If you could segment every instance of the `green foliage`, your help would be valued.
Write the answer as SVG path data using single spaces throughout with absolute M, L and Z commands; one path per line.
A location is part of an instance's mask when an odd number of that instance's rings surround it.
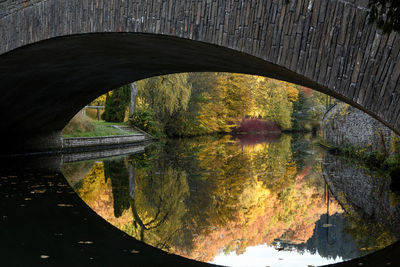
M 165 128 L 165 133 L 170 137 L 184 137 L 197 136 L 208 133 L 208 132 L 201 124 L 196 118 L 195 114 L 187 112 L 181 112 L 183 113 L 178 113 L 166 123 Z
M 109 93 L 107 93 L 105 103 L 105 110 L 102 115 L 102 119 L 108 122 L 120 122 L 124 121 L 126 110 L 129 104 L 130 98 L 130 85 L 126 85 Z
M 291 84 L 275 80 L 262 77 L 239 74 L 216 73 L 214 79 L 214 85 L 207 91 L 202 94 L 205 100 L 200 109 L 198 119 L 207 131 L 229 132 L 233 126 L 237 125 L 243 117 L 260 117 L 275 122 L 283 129 L 291 129 L 291 116 L 293 111 L 292 104 L 297 98 L 298 90 Z
M 129 119 L 128 123 L 131 125 L 135 126 L 151 134 L 156 134 L 157 132 L 156 126 L 157 122 L 154 119 L 154 115 L 152 111 L 148 110 L 138 109 L 132 115 Z
M 400 153 L 398 152 L 393 153 L 390 155 L 381 152 L 361 150 L 350 146 L 331 147 L 325 146 L 327 145 L 321 144 L 329 151 L 334 154 L 341 155 L 345 157 L 361 163 L 365 165 L 372 170 L 383 170 L 389 173 L 400 169 Z
M 298 98 L 293 104 L 292 125 L 292 129 L 298 131 L 306 130 L 310 130 L 310 127 L 307 125 L 310 121 L 310 104 L 308 100 L 308 99 L 303 91 L 299 91 Z
M 182 74 L 168 75 L 155 77 L 144 80 L 138 81 L 138 96 L 139 100 L 138 103 L 139 107 L 147 108 L 153 112 L 154 118 L 163 124 L 176 112 L 187 109 L 187 108 L 191 93 L 191 86 L 188 82 L 188 74 L 184 73 Z
M 191 84 L 188 81 L 188 74 L 177 74 L 173 75 L 160 76 L 142 80 L 138 82 L 137 112 L 130 118 L 130 123 L 158 137 L 166 135 L 166 125 L 170 125 L 170 122 L 176 119 L 179 115 L 187 110 L 191 94 L 192 88 Z
M 94 127 L 87 131 L 83 131 L 78 129 L 72 129 L 71 131 L 67 132 L 63 132 L 63 137 L 97 137 L 103 136 L 124 135 L 131 134 L 133 133 L 121 130 L 111 127 L 111 125 L 120 124 L 122 123 L 109 123 L 102 121 L 90 121 L 90 122 L 93 126 Z
M 388 169 L 392 171 L 399 170 L 400 170 L 400 153 L 398 152 L 397 152 L 385 159 L 384 166 L 388 168 Z
M 312 129 L 315 133 L 320 129 L 321 123 L 326 110 L 326 105 L 327 101 L 328 103 L 327 98 L 331 99 L 331 97 L 317 91 L 312 91 L 312 95 L 309 99 L 310 105 L 309 114 L 310 112 L 310 121 Z
M 246 107 L 249 105 L 250 97 L 248 88 L 246 85 L 245 75 L 221 73 L 216 73 L 214 77 L 214 85 L 206 92 L 202 94 L 205 100 L 203 105 L 201 105 L 198 117 L 201 125 L 209 132 L 229 132 L 233 126 L 238 125 L 241 118 L 245 116 Z
M 202 126 L 198 118 L 199 112 L 201 108 L 207 101 L 203 95 L 203 93 L 207 92 L 213 87 L 215 80 L 215 73 L 189 73 L 188 76 L 188 83 L 190 83 L 192 88 L 189 102 L 186 110 L 180 110 L 180 112 L 175 112 L 168 121 L 165 126 L 165 131 L 168 136 L 196 136 L 205 134 L 209 133 L 206 128 Z
M 259 77 L 257 84 L 253 90 L 254 92 L 255 105 L 254 109 L 253 114 L 272 121 L 276 123 L 284 130 L 288 130 L 292 128 L 291 116 L 293 112 L 293 102 L 297 100 L 298 91 L 293 84 L 286 83 L 271 79 L 263 78 Z

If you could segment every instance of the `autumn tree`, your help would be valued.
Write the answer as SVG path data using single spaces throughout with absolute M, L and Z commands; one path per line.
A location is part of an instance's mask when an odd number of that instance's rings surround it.
M 216 73 L 215 82 L 214 86 L 212 86 L 208 92 L 204 92 L 203 95 L 205 102 L 200 109 L 198 118 L 201 124 L 209 131 L 228 132 L 239 123 L 240 119 L 246 115 L 251 108 L 252 105 L 251 88 L 249 81 L 249 76 L 240 74 Z
M 191 93 L 191 86 L 188 82 L 188 74 L 184 73 L 179 74 L 160 76 L 138 81 L 138 95 L 139 101 L 138 101 L 142 108 L 147 108 L 154 112 L 155 118 L 164 124 L 168 121 L 169 117 L 180 110 L 186 110 L 187 108 Z
M 260 116 L 263 118 L 268 119 L 280 125 L 282 129 L 291 129 L 292 125 L 291 118 L 293 111 L 293 104 L 297 99 L 298 91 L 293 84 L 288 83 L 279 81 L 272 79 L 262 77 L 258 77 L 257 86 L 254 88 L 255 92 L 254 93 L 255 105 L 253 113 L 258 116 Z
M 298 119 L 304 110 L 298 110 L 298 104 L 299 90 L 297 86 L 289 83 L 263 77 L 240 74 L 222 73 L 189 73 L 155 77 L 138 82 L 138 110 L 133 116 L 131 122 L 137 126 L 146 128 L 150 131 L 156 132 L 154 128 L 170 136 L 192 136 L 217 132 L 229 132 L 238 127 L 242 119 L 247 117 L 263 119 L 276 124 L 283 130 L 293 129 L 293 116 Z M 297 106 L 294 111 L 293 107 L 295 102 Z M 303 116 L 304 120 L 310 117 Z
M 208 132 L 206 128 L 202 126 L 198 118 L 199 114 L 201 108 L 207 101 L 203 94 L 211 91 L 214 86 L 216 78 L 215 73 L 188 73 L 188 82 L 191 86 L 191 93 L 187 108 L 186 110 L 181 109 L 179 112 L 175 112 L 167 123 L 165 127 L 166 134 L 169 136 L 194 136 L 204 134 Z
M 188 81 L 188 74 L 185 73 L 181 74 L 169 75 L 154 77 L 137 82 L 137 107 L 136 112 L 133 113 L 129 123 L 138 127 L 155 135 L 160 136 L 165 134 L 165 126 L 175 117 L 177 113 L 187 110 L 191 92 L 191 85 Z

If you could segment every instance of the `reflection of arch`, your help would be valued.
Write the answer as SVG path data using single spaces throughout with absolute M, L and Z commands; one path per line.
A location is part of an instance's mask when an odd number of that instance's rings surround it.
M 0 49 L 0 87 L 3 91 L 0 106 L 1 115 L 7 119 L 2 126 L 13 132 L 8 135 L 24 143 L 25 150 L 41 147 L 56 147 L 60 144 L 57 133 L 76 112 L 92 99 L 108 90 L 139 79 L 161 74 L 189 71 L 225 71 L 264 75 L 300 84 L 335 96 L 368 112 L 395 130 L 399 130 L 400 94 L 397 86 L 400 75 L 399 38 L 398 34 L 383 35 L 366 21 L 367 9 L 346 0 L 292 1 L 288 4 L 283 1 L 243 1 L 223 0 L 219 1 L 159 0 L 120 1 L 96 0 L 79 1 L 35 0 L 25 2 L 6 0 L 0 11 L 0 31 L 2 37 Z

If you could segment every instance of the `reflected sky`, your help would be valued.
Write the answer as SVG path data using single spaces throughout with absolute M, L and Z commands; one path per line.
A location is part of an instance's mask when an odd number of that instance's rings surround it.
M 389 245 L 396 240 L 397 234 L 390 226 L 382 224 L 379 218 L 368 218 L 351 206 L 354 199 L 345 196 L 353 193 L 341 191 L 334 179 L 341 174 L 334 173 L 335 167 L 326 172 L 328 162 L 323 162 L 324 152 L 312 145 L 311 136 L 272 135 L 242 136 L 203 137 L 191 139 L 171 140 L 148 147 L 145 153 L 63 165 L 63 174 L 77 193 L 93 210 L 110 223 L 137 239 L 158 248 L 196 260 L 234 266 L 301 266 L 329 264 L 358 257 Z M 382 217 L 392 216 L 398 205 L 391 201 L 388 205 L 392 205 Z M 382 184 L 375 184 L 377 190 L 370 186 L 371 192 L 379 191 L 381 196 L 392 196 L 383 192 Z M 335 197 L 340 196 L 340 203 Z
M 307 251 L 300 253 L 297 251 L 281 251 L 277 252 L 275 248 L 264 244 L 262 245 L 252 247 L 248 247 L 242 255 L 237 255 L 236 253 L 232 252 L 227 255 L 223 253 L 217 255 L 211 263 L 226 266 L 234 266 L 263 267 L 267 266 L 282 267 L 309 267 L 310 265 L 315 266 L 330 264 L 343 261 L 340 257 L 334 259 L 330 258 L 330 259 L 322 257 L 318 254 L 312 254 Z

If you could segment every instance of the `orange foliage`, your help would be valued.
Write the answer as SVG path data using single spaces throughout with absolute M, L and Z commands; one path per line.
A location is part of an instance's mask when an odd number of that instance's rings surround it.
M 100 216 L 106 220 L 113 225 L 120 228 L 132 220 L 132 213 L 131 209 L 125 210 L 121 217 L 116 218 L 114 214 L 114 210 L 113 205 L 114 200 L 113 196 L 112 189 L 111 179 L 105 179 L 104 168 L 104 164 L 101 162 L 99 162 L 94 164 L 90 172 L 86 174 L 82 181 L 82 185 L 77 192 L 84 202 Z
M 311 89 L 307 87 L 302 86 L 300 87 L 303 92 L 304 92 L 307 97 L 308 95 L 308 97 L 312 95 L 313 92 L 312 89 Z
M 244 253 L 248 246 L 254 246 L 262 244 L 269 244 L 278 239 L 295 244 L 303 243 L 312 237 L 315 225 L 315 222 L 319 220 L 321 215 L 326 213 L 326 205 L 323 191 L 318 188 L 307 185 L 306 173 L 310 172 L 310 167 L 306 167 L 297 177 L 302 177 L 290 185 L 279 194 L 269 191 L 267 188 L 263 187 L 261 182 L 255 181 L 249 186 L 254 189 L 251 194 L 254 198 L 250 207 L 243 206 L 244 203 L 238 203 L 234 219 L 221 226 L 214 226 L 203 230 L 200 235 L 196 236 L 193 241 L 193 247 L 190 252 L 178 251 L 178 254 L 194 259 L 207 262 L 212 261 L 215 256 L 223 251 L 227 252 L 234 251 L 238 254 Z M 335 202 L 330 203 L 330 215 L 341 211 L 340 206 Z M 287 171 L 293 174 L 293 169 L 289 167 Z M 246 189 L 241 193 L 246 195 Z

